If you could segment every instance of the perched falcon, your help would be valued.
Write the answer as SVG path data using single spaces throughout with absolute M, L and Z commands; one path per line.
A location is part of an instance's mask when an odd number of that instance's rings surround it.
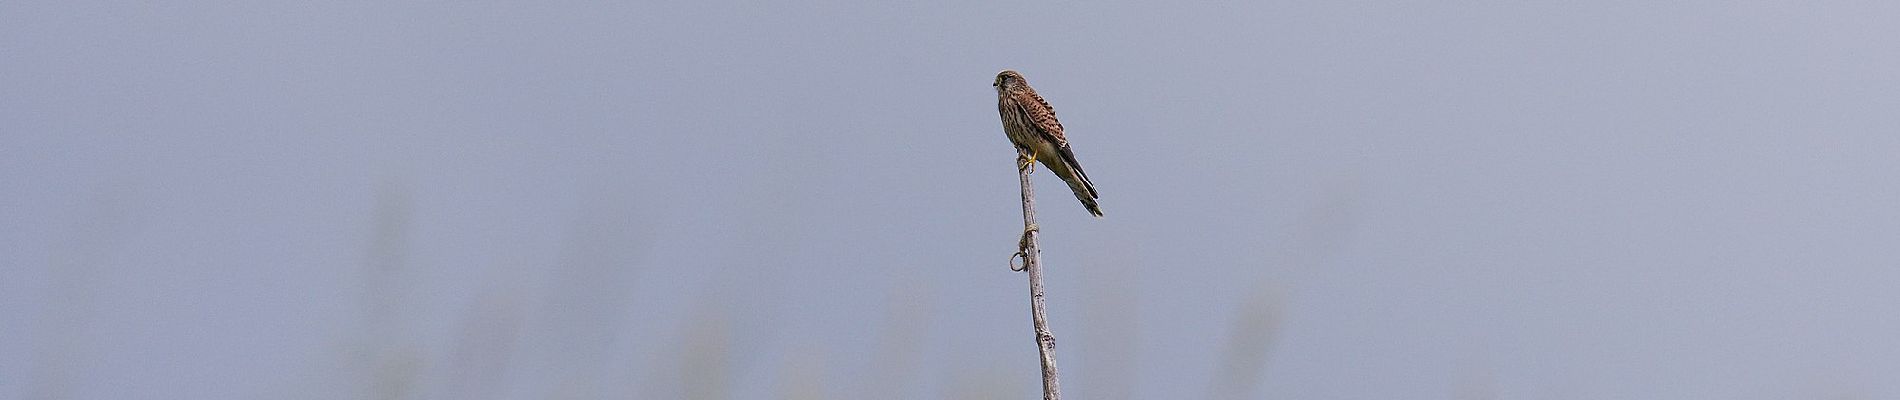
M 1066 182 L 1074 194 L 1092 216 L 1101 217 L 1096 190 L 1078 163 L 1064 135 L 1062 127 L 1048 103 L 1031 88 L 1020 73 L 1012 70 L 1004 70 L 997 75 L 993 84 L 998 95 L 998 107 L 1005 133 L 1028 163 L 1018 168 L 1032 168 L 1035 161 L 1040 160 L 1052 172 Z

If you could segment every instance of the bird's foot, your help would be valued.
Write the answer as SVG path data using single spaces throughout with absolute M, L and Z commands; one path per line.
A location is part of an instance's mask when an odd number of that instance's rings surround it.
M 1017 159 L 1017 165 L 1019 170 L 1025 170 L 1030 173 L 1034 173 L 1036 159 L 1033 152 L 1023 151 L 1019 151 Z

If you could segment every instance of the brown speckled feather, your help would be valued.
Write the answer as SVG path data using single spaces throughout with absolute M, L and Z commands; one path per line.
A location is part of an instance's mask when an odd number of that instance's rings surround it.
M 1099 196 L 1092 183 L 1079 165 L 1052 107 L 1023 80 L 1020 74 L 1006 70 L 997 76 L 998 104 L 1006 135 L 1019 148 L 1035 155 L 1036 160 L 1046 166 L 1069 186 L 1075 196 L 1090 214 L 1098 217 L 1102 215 L 1098 202 Z
M 1063 128 L 1051 106 L 1038 94 L 1031 88 L 1024 86 L 1024 90 L 1014 92 L 1010 94 L 1027 114 L 1037 130 L 1042 134 L 1052 139 L 1054 143 L 1066 148 L 1068 144 L 1063 132 Z

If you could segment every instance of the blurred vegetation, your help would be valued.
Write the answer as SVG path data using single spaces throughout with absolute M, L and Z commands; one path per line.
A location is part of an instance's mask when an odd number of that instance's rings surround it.
M 431 346 L 423 329 L 415 259 L 416 210 L 410 183 L 392 179 L 376 189 L 357 284 L 356 320 L 336 340 L 335 359 L 320 362 L 302 390 L 271 394 L 284 397 L 381 399 L 544 399 L 649 398 L 728 399 L 762 395 L 739 389 L 740 381 L 761 368 L 775 381 L 763 396 L 791 399 L 860 398 L 929 398 L 990 399 L 1023 398 L 1034 393 L 1034 346 L 1024 337 L 1021 360 L 992 360 L 970 364 L 927 366 L 928 337 L 940 331 L 932 316 L 939 315 L 931 284 L 918 282 L 893 286 L 883 300 L 885 312 L 873 322 L 875 335 L 863 364 L 834 362 L 839 350 L 807 345 L 776 359 L 737 355 L 741 315 L 716 292 L 689 315 L 675 338 L 631 338 L 606 327 L 622 326 L 634 297 L 628 291 L 642 270 L 637 257 L 642 239 L 636 219 L 607 202 L 584 208 L 562 245 L 561 257 L 545 267 L 548 279 L 538 299 L 523 281 L 492 285 L 474 292 L 451 320 L 449 342 Z M 123 210 L 104 206 L 98 221 L 88 222 L 54 262 L 58 299 L 53 299 L 38 326 L 44 330 L 25 399 L 74 399 L 74 387 L 84 384 L 84 371 L 99 355 L 90 353 L 87 333 L 97 256 L 108 254 L 127 229 Z M 1097 267 L 1084 279 L 1078 300 L 1081 324 L 1071 328 L 1087 341 L 1069 345 L 1068 358 L 1082 359 L 1082 380 L 1072 380 L 1072 392 L 1087 398 L 1139 399 L 1140 262 L 1120 260 Z M 1220 346 L 1224 358 L 1210 389 L 1211 398 L 1251 398 L 1259 389 L 1281 321 L 1280 291 L 1263 282 L 1246 301 L 1233 309 L 1235 323 Z M 617 358 L 625 340 L 671 340 L 671 353 Z M 841 373 L 840 366 L 863 365 L 862 373 Z

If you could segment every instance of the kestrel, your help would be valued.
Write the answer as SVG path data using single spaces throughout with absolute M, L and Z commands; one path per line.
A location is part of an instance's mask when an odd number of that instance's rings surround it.
M 1035 161 L 1040 160 L 1052 172 L 1065 181 L 1076 197 L 1092 216 L 1101 217 L 1096 190 L 1078 163 L 1064 135 L 1063 129 L 1051 107 L 1026 81 L 1020 73 L 1012 70 L 1003 70 L 997 75 L 993 84 L 998 95 L 998 109 L 1006 135 L 1016 147 L 1024 163 L 1018 168 L 1033 168 Z

